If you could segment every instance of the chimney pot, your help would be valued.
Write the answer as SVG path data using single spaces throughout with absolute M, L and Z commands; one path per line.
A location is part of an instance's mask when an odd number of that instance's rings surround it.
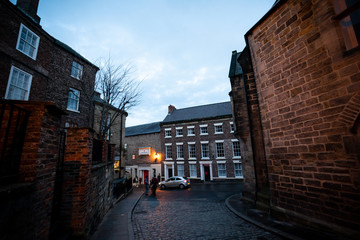
M 175 110 L 176 110 L 175 106 L 171 105 L 169 105 L 168 108 L 168 114 L 170 114 Z

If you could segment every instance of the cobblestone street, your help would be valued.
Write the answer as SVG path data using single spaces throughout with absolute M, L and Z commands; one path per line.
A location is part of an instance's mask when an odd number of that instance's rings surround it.
M 195 185 L 191 189 L 183 191 L 177 190 L 172 190 L 158 191 L 157 197 L 151 196 L 143 196 L 135 209 L 133 217 L 133 224 L 135 239 L 141 240 L 142 239 L 281 239 L 281 238 L 248 223 L 235 215 L 226 208 L 224 201 L 229 193 L 224 193 L 220 190 L 225 185 L 213 185 L 211 190 L 207 189 L 206 192 L 202 190 L 203 185 Z

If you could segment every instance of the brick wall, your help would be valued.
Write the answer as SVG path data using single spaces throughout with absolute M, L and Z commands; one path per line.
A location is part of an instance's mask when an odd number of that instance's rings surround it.
M 333 1 L 295 1 L 285 1 L 246 35 L 251 53 L 258 93 L 271 192 L 271 198 L 273 206 L 313 221 L 317 220 L 355 229 L 359 227 L 360 211 L 359 207 L 360 191 L 360 173 L 359 152 L 354 148 L 360 137 L 350 131 L 355 127 L 360 111 L 360 51 L 346 53 L 338 21 L 333 20 L 334 14 Z

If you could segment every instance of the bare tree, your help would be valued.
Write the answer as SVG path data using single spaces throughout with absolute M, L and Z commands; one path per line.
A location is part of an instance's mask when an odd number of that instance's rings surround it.
M 135 72 L 133 66 L 127 64 L 113 65 L 110 56 L 107 60 L 102 62 L 96 81 L 96 90 L 101 93 L 102 102 L 101 100 L 100 129 L 99 134 L 101 138 L 105 138 L 111 127 L 115 122 L 118 117 L 120 117 L 131 108 L 139 104 L 140 102 L 141 92 L 139 88 L 141 82 L 132 76 Z

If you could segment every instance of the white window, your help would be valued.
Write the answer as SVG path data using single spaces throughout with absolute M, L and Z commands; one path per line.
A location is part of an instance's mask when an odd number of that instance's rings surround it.
M 183 148 L 183 147 L 182 143 L 177 143 L 177 147 L 176 145 L 177 149 L 177 159 L 184 159 Z
M 13 66 L 12 65 L 11 69 L 7 87 L 5 97 L 6 99 L 19 100 L 28 100 L 32 79 L 32 75 L 29 74 Z
M 83 66 L 74 61 L 73 61 L 72 65 L 71 76 L 75 78 L 80 80 L 82 76 L 83 68 Z
M 190 136 L 195 136 L 195 133 L 194 126 L 188 126 L 187 129 L 187 135 Z
M 218 177 L 226 177 L 226 167 L 225 163 L 218 163 Z
M 170 145 L 166 145 L 165 148 L 166 159 L 172 159 L 172 146 Z
M 208 159 L 209 157 L 209 146 L 208 142 L 201 142 L 201 148 L 202 158 L 204 158 Z
M 76 90 L 77 89 L 70 88 L 69 94 L 68 97 L 68 101 L 67 110 L 76 111 L 80 110 L 79 109 L 79 103 L 80 95 L 80 91 Z
M 216 157 L 219 158 L 223 158 L 225 157 L 224 148 L 224 143 L 222 142 L 216 142 Z
M 235 129 L 234 124 L 233 122 L 230 122 L 230 133 L 234 133 Z
M 234 163 L 235 178 L 236 177 L 243 177 L 242 167 L 242 163 L 240 162 L 236 162 L 238 163 Z
M 165 128 L 165 138 L 171 138 L 171 128 L 167 128 L 166 130 Z
M 241 158 L 240 142 L 236 139 L 234 140 L 232 140 L 233 153 L 233 157 L 236 158 Z
M 36 34 L 31 31 L 26 27 L 22 24 L 21 24 L 18 38 L 17 45 L 16 49 L 35 60 L 37 55 L 38 47 L 40 39 Z
M 182 137 L 183 135 L 183 128 L 181 127 L 177 127 L 176 130 L 176 137 Z
M 188 145 L 189 159 L 195 159 L 196 157 L 196 155 L 195 142 L 191 142 L 191 144 L 189 141 Z
M 191 177 L 196 178 L 197 176 L 197 171 L 196 164 L 189 164 L 190 176 Z
M 208 135 L 208 126 L 206 125 L 200 125 L 200 135 Z
M 214 124 L 215 134 L 222 134 L 223 132 L 223 128 L 222 123 L 216 123 L 218 124 Z
M 178 164 L 177 167 L 178 172 L 178 176 L 185 176 L 184 173 L 184 165 L 182 164 Z

